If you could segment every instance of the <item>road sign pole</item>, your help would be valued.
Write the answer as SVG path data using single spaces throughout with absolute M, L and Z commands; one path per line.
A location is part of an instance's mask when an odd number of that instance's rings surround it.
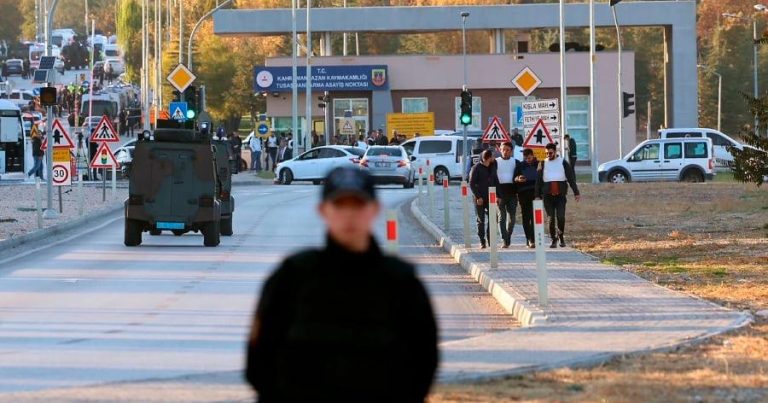
M 35 200 L 37 216 L 37 225 L 39 229 L 43 229 L 43 223 L 42 200 L 41 189 L 40 178 L 36 176 L 35 179 Z
M 106 168 L 102 168 L 102 182 L 103 197 L 102 201 L 105 202 L 106 200 Z
M 62 188 L 61 186 L 57 186 L 58 190 L 59 212 L 63 214 L 63 209 L 62 192 Z
M 429 215 L 430 219 L 434 219 L 434 194 L 433 190 L 434 186 L 434 175 L 430 174 L 427 188 L 429 203 Z
M 116 182 L 116 167 L 113 163 L 112 168 L 111 189 L 112 194 L 111 195 L 113 200 L 117 199 Z
M 544 244 L 544 213 L 543 202 L 540 200 L 534 200 L 533 204 L 534 212 L 535 255 L 536 257 L 537 277 L 539 301 L 540 306 L 546 306 L 548 303 L 548 275 L 546 265 L 546 250 Z
M 80 162 L 78 159 L 77 163 L 78 183 L 78 216 L 82 216 L 84 212 L 84 198 L 83 189 L 84 175 L 80 172 L 80 168 L 79 166 Z
M 53 125 L 53 107 L 48 105 L 47 110 L 46 135 L 47 143 L 46 152 L 47 200 L 47 207 L 43 214 L 44 219 L 54 219 L 58 217 L 58 213 L 52 208 L 53 194 L 53 174 L 52 176 L 53 168 L 53 135 L 52 131 Z

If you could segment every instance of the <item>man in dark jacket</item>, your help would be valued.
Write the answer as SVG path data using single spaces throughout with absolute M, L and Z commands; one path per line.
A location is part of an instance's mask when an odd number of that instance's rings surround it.
M 527 241 L 526 246 L 530 248 L 535 248 L 533 213 L 533 205 L 535 186 L 537 178 L 537 168 L 538 162 L 532 149 L 523 149 L 523 161 L 518 164 L 514 175 L 517 188 L 518 201 L 520 206 L 522 220 L 522 224 Z
M 481 154 L 480 162 L 473 166 L 469 176 L 469 185 L 475 199 L 475 205 L 477 220 L 477 229 L 482 249 L 487 246 L 486 239 L 490 239 L 490 232 L 489 203 L 488 196 L 490 187 L 496 186 L 498 181 L 496 176 L 495 163 L 492 150 L 484 150 Z
M 540 162 L 537 169 L 538 173 L 535 188 L 536 199 L 543 199 L 544 207 L 549 220 L 549 233 L 552 240 L 550 248 L 556 248 L 558 239 L 561 247 L 566 247 L 564 239 L 566 203 L 568 186 L 572 188 L 577 202 L 580 201 L 580 193 L 576 183 L 574 170 L 567 161 L 557 155 L 557 146 L 551 143 L 546 146 L 547 159 Z
M 254 319 L 247 353 L 246 378 L 257 391 L 260 403 L 325 402 L 423 402 L 428 394 L 437 366 L 437 333 L 435 320 L 427 293 L 415 274 L 414 267 L 400 259 L 382 254 L 372 235 L 372 227 L 380 210 L 375 194 L 373 179 L 365 172 L 352 168 L 336 168 L 325 178 L 319 211 L 328 228 L 326 248 L 303 251 L 287 258 L 265 283 Z
M 564 140 L 567 146 L 567 151 L 568 161 L 571 167 L 571 168 L 575 170 L 575 166 L 577 159 L 577 145 L 575 140 L 568 134 L 564 135 Z

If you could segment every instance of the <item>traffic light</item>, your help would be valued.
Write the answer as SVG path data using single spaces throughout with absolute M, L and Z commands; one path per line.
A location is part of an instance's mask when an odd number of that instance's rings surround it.
M 466 126 L 471 125 L 472 121 L 472 93 L 466 89 L 461 92 L 461 97 L 460 110 L 461 112 L 460 117 L 460 121 L 462 125 Z
M 625 118 L 632 114 L 636 113 L 634 107 L 635 103 L 634 100 L 635 94 L 631 94 L 629 93 L 623 92 L 623 117 Z
M 317 105 L 321 108 L 324 109 L 325 109 L 330 100 L 330 98 L 326 92 L 324 95 L 318 97 L 318 100 L 322 102 Z
M 199 112 L 199 106 L 197 92 L 197 88 L 194 86 L 190 86 L 183 92 L 184 100 L 187 104 L 186 118 L 189 120 L 194 120 Z
M 177 102 L 181 101 L 181 94 L 179 91 L 175 90 L 171 93 L 173 93 L 173 102 Z
M 40 104 L 43 106 L 53 106 L 57 104 L 57 89 L 54 87 L 41 87 L 40 90 Z

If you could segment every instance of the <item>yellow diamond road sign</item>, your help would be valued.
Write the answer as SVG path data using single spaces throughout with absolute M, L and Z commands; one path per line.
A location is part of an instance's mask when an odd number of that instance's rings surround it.
M 512 80 L 512 82 L 521 93 L 526 97 L 530 95 L 542 82 L 534 72 L 527 66 L 517 74 Z
M 187 67 L 182 64 L 178 64 L 176 68 L 168 75 L 167 79 L 178 91 L 183 92 L 190 85 L 195 81 L 196 77 Z

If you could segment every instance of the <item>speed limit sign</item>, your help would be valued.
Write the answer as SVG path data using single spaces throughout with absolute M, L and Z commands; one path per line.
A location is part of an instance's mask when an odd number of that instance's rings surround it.
M 64 163 L 58 163 L 52 166 L 52 181 L 54 186 L 70 186 L 72 178 L 69 170 L 70 166 L 69 162 Z

